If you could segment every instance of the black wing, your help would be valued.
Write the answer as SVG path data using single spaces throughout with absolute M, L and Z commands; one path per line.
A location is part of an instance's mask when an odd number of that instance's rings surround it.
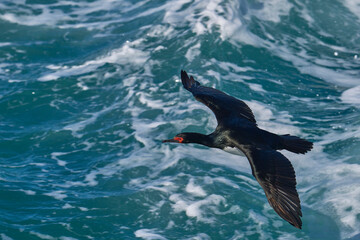
M 211 109 L 214 113 L 219 124 L 223 118 L 224 119 L 230 117 L 238 117 L 246 119 L 256 124 L 256 121 L 253 114 L 251 110 L 244 102 L 226 94 L 223 92 L 213 88 L 201 86 L 199 82 L 195 81 L 191 75 L 190 79 L 186 72 L 182 70 L 181 73 L 181 77 L 183 86 L 194 95 L 195 99 L 201 102 Z
M 302 215 L 300 201 L 296 188 L 296 181 L 295 172 L 289 160 L 285 156 L 278 152 L 269 148 L 260 148 L 239 146 L 239 149 L 242 150 L 247 157 L 250 163 L 252 169 L 252 173 L 264 190 L 269 203 L 278 214 L 281 217 L 297 228 L 301 229 L 302 223 L 300 218 Z

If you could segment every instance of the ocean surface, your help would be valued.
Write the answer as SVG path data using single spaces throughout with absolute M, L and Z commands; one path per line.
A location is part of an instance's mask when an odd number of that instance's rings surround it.
M 190 239 L 197 240 L 220 239 L 360 239 L 360 0 L 354 0 L 115 0 L 0 0 L 0 239 L 55 239 L 64 240 L 87 239 Z M 304 156 L 282 151 L 291 161 L 297 174 L 297 186 L 303 209 L 303 230 L 297 229 L 281 219 L 269 205 L 263 191 L 252 175 L 247 158 L 193 144 L 162 144 L 161 140 L 171 138 L 184 130 L 210 134 L 217 125 L 214 114 L 183 88 L 180 79 L 180 69 L 185 70 L 204 85 L 216 88 L 245 101 L 252 109 L 260 127 L 279 134 L 292 134 L 314 141 L 314 149 Z

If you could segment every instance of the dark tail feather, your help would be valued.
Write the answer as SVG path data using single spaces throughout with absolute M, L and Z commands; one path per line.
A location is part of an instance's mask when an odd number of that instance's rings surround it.
M 185 72 L 187 71 L 181 70 L 181 77 L 182 83 L 185 89 L 189 90 L 191 88 L 195 86 L 199 86 L 200 84 L 200 83 L 194 80 L 193 76 L 190 76 L 190 79 L 187 73 Z
M 281 135 L 282 143 L 282 149 L 285 149 L 294 153 L 299 153 L 304 154 L 309 151 L 313 148 L 313 143 L 301 138 L 295 136 L 287 135 Z

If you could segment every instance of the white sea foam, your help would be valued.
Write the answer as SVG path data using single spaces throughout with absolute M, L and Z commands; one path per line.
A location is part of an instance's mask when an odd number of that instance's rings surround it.
M 294 126 L 295 122 L 291 120 L 292 116 L 288 113 L 284 111 L 278 112 L 275 116 L 271 108 L 273 107 L 254 101 L 246 102 L 252 110 L 255 116 L 259 126 L 264 129 L 279 134 L 286 134 L 299 135 L 301 130 Z
M 89 209 L 84 207 L 80 207 L 78 208 L 82 211 L 89 211 Z
M 344 226 L 344 229 L 353 229 L 350 231 L 342 231 L 342 238 L 350 237 L 355 233 L 359 233 L 360 223 L 356 217 L 360 210 L 360 205 L 357 200 L 360 198 L 360 192 L 358 186 L 356 183 L 360 181 L 360 168 L 358 164 L 349 164 L 338 162 L 332 162 L 332 164 L 322 165 L 322 169 L 318 167 L 322 170 L 317 171 L 318 177 L 317 181 L 314 177 L 309 181 L 315 182 L 314 181 L 321 183 L 321 187 L 327 191 L 324 193 L 323 200 L 319 203 L 313 203 L 312 205 L 323 212 L 327 212 L 338 224 Z M 317 188 L 314 188 L 305 195 L 311 195 L 312 193 L 317 194 Z
M 259 214 L 258 214 L 252 210 L 250 210 L 249 213 L 249 217 L 260 226 L 266 224 L 264 225 L 268 225 L 268 219 L 263 216 Z
M 76 208 L 73 206 L 68 203 L 67 203 L 61 208 L 66 209 Z
M 214 219 L 206 214 L 210 211 L 214 213 L 214 212 L 218 211 L 217 207 L 221 204 L 226 204 L 225 198 L 219 195 L 212 194 L 201 200 L 197 201 L 192 201 L 184 198 L 178 194 L 172 194 L 169 199 L 173 203 L 172 207 L 176 213 L 184 211 L 188 217 L 193 217 L 200 221 L 210 223 L 214 222 Z
M 168 239 L 159 234 L 157 229 L 140 229 L 136 231 L 135 230 L 135 235 L 137 238 L 141 238 L 147 240 L 164 240 Z
M 63 127 L 64 130 L 68 130 L 71 131 L 73 136 L 79 138 L 80 138 L 84 135 L 80 133 L 78 133 L 82 130 L 87 126 L 94 123 L 101 116 L 115 109 L 119 106 L 120 102 L 115 102 L 114 104 L 107 107 L 104 107 L 102 110 L 95 112 L 86 113 L 89 117 L 84 120 L 69 124 Z M 57 160 L 59 161 L 56 154 L 61 154 L 63 155 L 68 153 L 53 153 L 52 157 Z M 87 148 L 91 147 L 93 145 L 88 143 L 87 144 Z M 59 165 L 64 163 L 62 162 L 58 163 Z
M 2 239 L 3 240 L 12 240 L 14 239 L 2 233 L 0 235 Z
M 52 197 L 58 200 L 62 200 L 67 197 L 68 197 L 65 193 L 64 195 L 65 191 L 59 190 L 56 191 L 50 192 L 49 193 L 45 193 L 44 195 Z
M 196 196 L 203 197 L 207 195 L 206 193 L 201 186 L 195 185 L 194 180 L 195 179 L 191 178 L 185 189 L 186 191 L 187 192 Z
M 83 90 L 84 91 L 85 91 L 89 90 L 89 86 L 88 88 L 83 82 L 79 82 L 78 81 L 77 86 Z
M 165 7 L 166 13 L 163 21 L 174 26 L 184 25 L 184 21 L 189 24 L 193 32 L 199 35 L 215 32 L 219 32 L 221 40 L 229 39 L 230 41 L 235 40 L 244 43 L 258 46 L 261 41 L 258 37 L 246 29 L 244 22 L 244 15 L 254 15 L 260 19 L 268 21 L 279 22 L 281 16 L 288 15 L 290 10 L 294 6 L 286 0 L 275 0 L 265 1 L 261 3 L 253 4 L 249 4 L 245 1 L 230 1 L 225 3 L 219 0 L 209 2 L 205 1 L 197 1 L 193 2 L 186 8 L 182 7 L 190 1 L 172 1 Z M 247 19 L 251 18 L 246 16 Z
M 164 49 L 165 49 L 167 48 L 161 45 L 159 46 L 157 46 L 154 50 L 154 52 L 160 51 Z
M 148 60 L 149 56 L 148 52 L 136 48 L 139 43 L 139 41 L 136 42 L 126 42 L 121 48 L 113 50 L 105 56 L 100 57 L 94 60 L 87 61 L 83 64 L 74 66 L 57 66 L 51 65 L 51 69 L 57 69 L 57 71 L 50 73 L 39 78 L 39 81 L 48 81 L 55 80 L 61 77 L 71 76 L 76 75 L 80 75 L 85 73 L 89 73 L 95 70 L 99 67 L 107 63 L 112 63 L 119 64 L 125 71 L 125 67 L 131 68 L 132 66 L 141 67 Z
M 7 63 L 1 63 L 0 66 L 0 74 L 4 74 L 9 71 L 7 68 L 8 67 L 11 65 Z
M 279 238 L 276 239 L 281 240 L 296 240 L 300 239 L 298 237 L 293 235 L 294 234 L 288 233 L 282 233 L 280 237 L 279 235 Z
M 36 195 L 36 192 L 31 190 L 26 190 L 20 189 L 21 192 L 22 190 L 25 194 L 30 195 Z
M 312 15 L 311 11 L 307 8 L 306 3 L 306 2 L 299 0 L 297 0 L 296 3 L 298 5 L 302 7 L 293 8 L 297 11 L 300 11 L 302 18 L 306 20 L 308 24 L 312 26 L 315 22 L 314 18 L 310 15 Z
M 79 181 L 71 182 L 69 181 L 64 184 L 58 185 L 62 187 L 68 188 L 76 186 L 96 186 L 98 183 L 97 178 L 102 177 L 107 177 L 112 176 L 120 173 L 124 170 L 146 165 L 156 165 L 154 175 L 169 167 L 173 164 L 179 160 L 174 158 L 170 161 L 166 162 L 166 159 L 159 161 L 159 159 L 162 159 L 163 153 L 151 152 L 146 148 L 140 149 L 128 157 L 120 156 L 120 159 L 116 162 L 109 164 L 104 167 L 97 169 L 92 170 L 91 172 L 86 175 L 84 181 Z M 129 183 L 129 188 L 137 188 L 141 186 L 144 188 L 152 188 L 160 191 L 169 192 L 175 188 L 174 184 L 166 178 L 164 179 L 159 178 L 156 181 L 148 183 L 143 183 L 142 180 L 144 179 L 132 179 Z
M 13 44 L 10 42 L 0 42 L 0 47 L 9 46 Z
M 9 79 L 8 82 L 10 83 L 14 83 L 25 82 L 25 80 L 19 80 L 13 79 Z M 33 93 L 35 93 L 34 91 Z
M 187 239 L 188 240 L 211 240 L 212 238 L 208 235 L 204 233 L 199 233 L 195 236 L 193 236 Z
M 263 93 L 267 92 L 263 89 L 262 85 L 253 83 L 248 83 L 248 84 L 250 88 L 251 89 L 256 92 L 265 92 Z
M 356 215 L 360 210 L 360 205 L 357 200 L 360 196 L 356 183 L 360 181 L 360 169 L 358 164 L 345 163 L 348 157 L 344 156 L 337 160 L 331 160 L 330 156 L 323 152 L 325 146 L 334 142 L 348 139 L 356 136 L 360 137 L 360 132 L 356 129 L 352 129 L 348 132 L 340 133 L 332 130 L 329 134 L 322 136 L 321 140 L 316 143 L 311 151 L 304 156 L 291 153 L 285 151 L 283 154 L 290 159 L 296 171 L 299 193 L 302 200 L 302 205 L 309 206 L 309 208 L 317 210 L 327 215 L 337 223 L 342 228 L 341 235 L 341 239 L 351 237 L 354 233 L 358 233 L 360 228 L 360 222 L 356 219 Z M 318 200 L 320 193 L 323 200 L 313 201 L 315 195 Z
M 216 59 L 212 58 L 210 61 L 214 64 L 215 64 L 223 69 L 227 72 L 236 72 L 241 73 L 249 71 L 254 71 L 256 70 L 250 67 L 243 67 L 239 66 L 236 64 L 230 62 L 218 61 Z
M 220 177 L 212 178 L 208 176 L 204 177 L 204 183 L 209 184 L 213 184 L 214 181 L 219 182 L 229 186 L 235 189 L 239 189 L 239 186 L 232 181 L 223 177 Z
M 341 100 L 345 103 L 351 104 L 356 106 L 359 107 L 360 107 L 360 85 L 355 87 L 354 87 L 347 90 L 343 92 L 341 96 Z
M 321 140 L 319 140 L 319 144 L 324 145 L 325 145 L 339 141 L 343 141 L 347 139 L 356 138 L 360 138 L 360 129 L 356 126 L 349 126 L 344 130 L 347 130 L 343 133 L 339 133 L 336 129 L 338 127 L 334 127 L 332 128 L 336 131 L 332 131 L 327 134 L 323 136 Z M 344 127 L 340 125 L 341 129 L 342 128 Z
M 360 19 L 360 4 L 358 0 L 343 0 L 345 1 L 341 1 L 341 2 L 344 6 L 348 8 L 348 10 L 352 12 L 355 16 L 357 16 L 358 19 L 356 20 L 359 21 Z
M 57 158 L 60 156 L 68 154 L 69 153 L 59 152 L 54 152 L 52 153 L 51 154 L 51 158 L 57 161 L 58 165 L 60 166 L 64 166 L 68 163 L 64 161 Z
M 36 236 L 37 237 L 41 239 L 50 240 L 54 240 L 57 238 L 50 236 L 52 235 L 43 234 L 38 232 L 32 231 L 29 232 L 29 233 Z
M 171 220 L 170 220 L 166 228 L 167 229 L 171 229 L 175 226 L 175 222 Z
M 280 22 L 281 18 L 281 16 L 287 16 L 293 6 L 288 0 L 265 0 L 260 2 L 264 3 L 263 4 L 263 7 L 259 9 L 255 10 L 252 10 L 250 13 L 263 20 L 267 21 L 271 21 L 276 23 Z
M 58 239 L 63 240 L 77 240 L 77 238 L 70 237 L 64 236 L 62 236 Z
M 211 2 L 203 1 L 194 1 L 188 8 L 183 9 L 183 5 L 191 1 L 172 1 L 166 8 L 166 13 L 164 17 L 164 22 L 168 23 L 175 26 L 184 25 L 184 19 L 191 25 L 192 31 L 199 35 L 212 32 L 219 27 L 220 38 L 224 40 L 239 32 L 243 32 L 242 27 L 243 24 L 237 12 L 238 4 L 235 0 L 224 5 L 222 0 L 216 0 Z
M 346 70 L 338 71 L 318 64 L 314 64 L 317 60 L 310 56 L 305 53 L 305 50 L 298 53 L 293 53 L 291 50 L 284 46 L 279 46 L 273 44 L 269 42 L 266 44 L 270 45 L 274 53 L 283 59 L 292 63 L 300 72 L 304 74 L 308 74 L 321 79 L 325 81 L 340 85 L 341 86 L 345 86 L 349 87 L 358 85 L 358 73 L 351 70 Z M 326 65 L 330 65 L 328 61 Z
M 214 1 L 209 4 L 204 5 L 204 2 L 194 2 L 191 7 L 183 9 L 182 7 L 187 1 L 182 2 L 178 2 L 171 7 L 166 7 L 167 11 L 164 18 L 164 22 L 176 25 L 182 24 L 184 18 L 188 21 L 194 32 L 200 35 L 206 33 L 210 33 L 218 29 L 220 36 L 223 40 L 227 39 L 236 45 L 240 42 L 269 49 L 276 55 L 290 62 L 303 73 L 343 86 L 352 86 L 357 85 L 358 73 L 351 70 L 347 70 L 349 63 L 339 58 L 335 60 L 319 59 L 313 57 L 307 54 L 308 51 L 303 50 L 299 52 L 294 52 L 294 50 L 289 48 L 285 41 L 277 42 L 272 42 L 262 39 L 248 31 L 246 27 L 242 27 L 242 23 L 237 22 L 241 17 L 239 14 L 239 7 L 237 3 L 230 3 L 224 4 L 219 1 Z M 268 21 L 279 22 L 281 16 L 288 15 L 294 5 L 286 0 L 273 0 L 264 2 L 262 7 L 250 10 L 251 14 Z M 332 49 L 336 52 L 353 52 L 341 46 L 337 46 L 322 42 L 309 35 L 310 41 L 315 41 L 319 44 Z M 194 53 L 192 48 L 189 48 L 186 55 L 188 60 L 191 62 L 198 53 L 196 49 Z M 309 42 L 303 38 L 296 39 L 300 46 L 306 46 Z M 259 85 L 249 85 L 253 90 L 262 91 Z M 339 71 L 339 65 L 346 68 Z M 312 18 L 304 13 L 309 21 Z M 303 11 L 307 10 L 304 6 Z M 337 67 L 337 69 L 330 68 Z M 270 39 L 274 38 L 269 36 Z
M 136 4 L 130 4 L 124 1 L 105 0 L 101 1 L 83 2 L 66 1 L 44 4 L 30 4 L 25 8 L 21 7 L 22 1 L 13 1 L 16 3 L 12 6 L 4 5 L 2 6 L 9 11 L 3 14 L 0 14 L 0 19 L 21 25 L 32 26 L 45 25 L 53 27 L 66 28 L 86 28 L 89 30 L 105 28 L 107 25 L 119 22 L 132 20 L 125 18 L 120 18 L 121 14 L 116 15 L 108 10 L 116 9 L 120 12 L 126 12 L 144 4 L 144 2 L 140 2 Z M 103 21 L 91 21 L 91 16 L 93 12 L 106 11 L 107 13 L 103 15 Z M 68 9 L 67 13 L 57 8 L 67 5 Z M 142 16 L 140 14 L 133 18 Z M 113 20 L 107 20 L 111 18 Z
M 0 19 L 13 23 L 17 23 L 17 24 L 30 26 L 39 25 L 56 25 L 56 23 L 60 20 L 71 20 L 71 18 L 63 14 L 63 12 L 59 10 L 51 10 L 48 8 L 41 5 L 40 6 L 39 4 L 37 9 L 41 11 L 41 14 L 35 16 L 28 12 L 25 14 L 21 14 L 23 15 L 18 14 L 8 13 L 0 14 Z
M 179 176 L 175 176 L 173 177 L 161 177 L 156 180 L 152 181 L 149 181 L 145 178 L 140 178 L 131 180 L 127 186 L 127 187 L 132 188 L 138 188 L 140 187 L 144 189 L 151 189 L 165 193 L 169 194 L 177 190 L 178 190 L 179 186 L 178 186 L 173 182 L 176 177 L 178 177 Z M 157 173 L 152 174 L 157 176 L 159 174 Z M 156 207 L 159 208 L 159 206 Z
M 199 55 L 200 55 L 200 45 L 201 47 L 200 43 L 198 43 L 193 46 L 189 48 L 185 55 L 185 56 L 189 62 L 192 62 L 195 58 L 196 57 Z

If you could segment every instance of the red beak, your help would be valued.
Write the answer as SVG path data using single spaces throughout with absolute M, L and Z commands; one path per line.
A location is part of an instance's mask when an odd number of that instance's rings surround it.
M 162 141 L 163 143 L 168 142 L 177 142 L 177 143 L 179 142 L 173 139 L 167 139 L 169 140 L 164 140 Z
M 163 143 L 167 142 L 171 142 L 182 143 L 182 142 L 184 139 L 180 137 L 174 137 L 173 139 L 165 140 L 162 141 Z

